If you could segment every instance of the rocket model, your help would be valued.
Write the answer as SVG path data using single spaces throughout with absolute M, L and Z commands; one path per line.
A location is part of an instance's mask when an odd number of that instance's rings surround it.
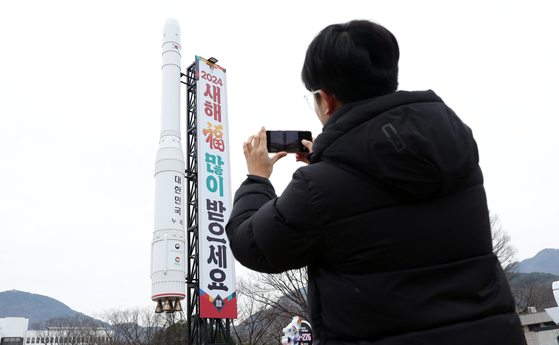
M 546 308 L 545 310 L 548 314 L 553 320 L 556 324 L 559 324 L 559 307 L 556 307 L 552 308 Z M 553 294 L 557 303 L 559 304 L 559 281 L 552 282 L 552 286 Z
M 160 313 L 164 311 L 170 313 L 181 310 L 180 300 L 185 299 L 185 214 L 186 210 L 184 205 L 185 169 L 184 155 L 182 149 L 180 127 L 180 88 L 181 66 L 180 26 L 176 19 L 167 19 L 164 26 L 162 52 L 162 83 L 161 128 L 160 139 L 155 164 L 155 204 L 154 227 L 151 255 L 152 300 L 157 302 L 156 312 Z

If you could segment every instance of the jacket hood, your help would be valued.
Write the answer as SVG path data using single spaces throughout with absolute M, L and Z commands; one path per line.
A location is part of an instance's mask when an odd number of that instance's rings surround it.
M 315 140 L 311 162 L 326 161 L 349 171 L 371 182 L 398 193 L 409 195 L 435 196 L 448 193 L 478 168 L 478 150 L 470 128 L 463 123 L 456 115 L 434 92 L 430 91 L 410 92 L 401 91 L 387 95 L 345 105 L 338 109 L 326 123 L 321 134 Z

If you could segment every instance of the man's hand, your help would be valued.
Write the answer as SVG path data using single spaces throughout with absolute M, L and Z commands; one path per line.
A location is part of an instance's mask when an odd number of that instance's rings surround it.
M 307 158 L 307 155 L 313 152 L 312 150 L 313 142 L 303 139 L 302 142 L 303 146 L 305 146 L 309 151 L 309 153 L 296 153 L 296 161 L 299 162 L 305 162 L 306 164 L 310 164 L 310 163 Z M 313 140 L 314 142 L 314 137 Z
M 270 159 L 267 149 L 266 131 L 263 126 L 259 133 L 248 138 L 247 142 L 243 142 L 243 149 L 247 164 L 249 174 L 268 178 L 271 176 L 273 169 L 273 164 L 278 160 L 286 156 L 287 152 L 281 152 L 277 153 L 272 157 Z

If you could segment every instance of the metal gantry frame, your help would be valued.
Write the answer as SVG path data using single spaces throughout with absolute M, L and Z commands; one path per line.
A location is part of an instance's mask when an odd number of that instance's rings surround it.
M 187 79 L 181 83 L 186 84 L 187 92 L 187 163 L 186 170 L 188 206 L 187 211 L 187 273 L 186 277 L 187 291 L 187 345 L 205 345 L 209 344 L 224 345 L 231 345 L 231 338 L 230 333 L 231 319 L 200 318 L 199 273 L 199 242 L 198 219 L 198 172 L 197 167 L 198 159 L 197 136 L 197 98 L 196 75 L 196 63 L 194 62 L 187 69 L 187 73 L 181 75 Z

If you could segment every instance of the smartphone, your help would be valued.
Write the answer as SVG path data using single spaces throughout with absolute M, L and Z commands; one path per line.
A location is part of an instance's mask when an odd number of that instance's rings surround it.
M 267 143 L 267 148 L 268 152 L 280 152 L 284 151 L 290 153 L 309 153 L 308 149 L 301 144 L 302 139 L 312 141 L 312 136 L 310 131 L 266 131 Z

